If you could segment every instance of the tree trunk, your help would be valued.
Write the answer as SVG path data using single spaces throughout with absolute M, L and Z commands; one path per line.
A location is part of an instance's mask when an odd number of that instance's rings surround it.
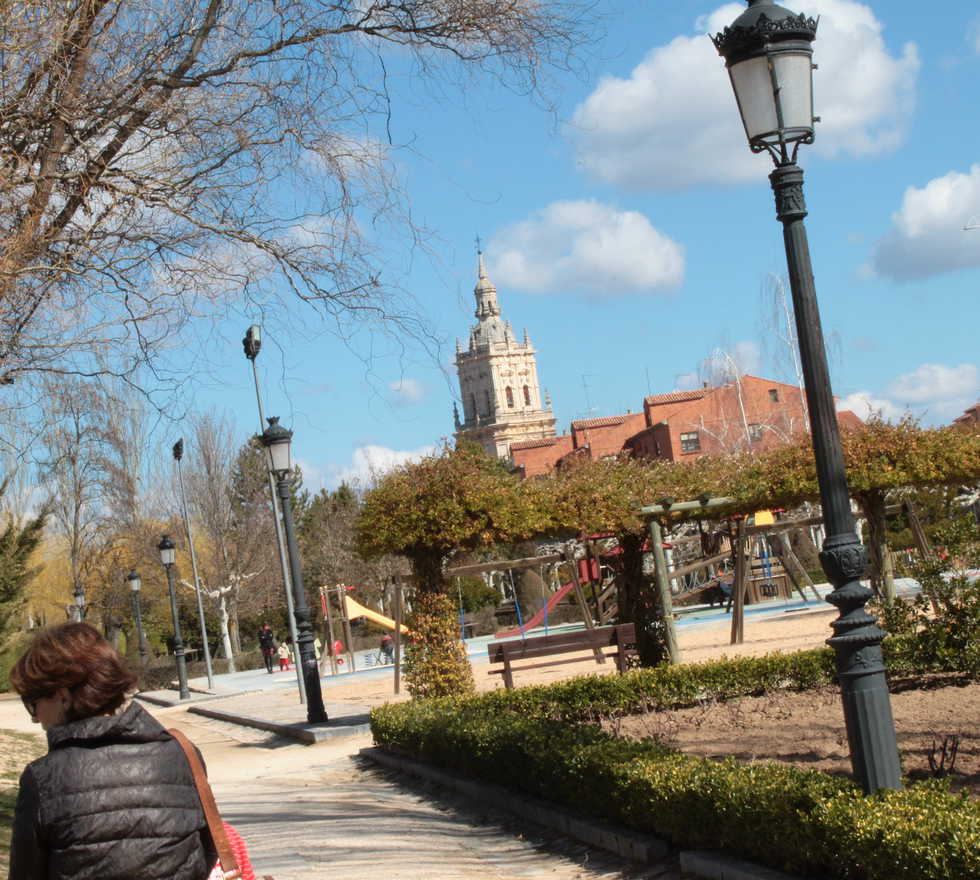
M 232 673 L 237 671 L 232 646 L 232 641 L 229 628 L 230 615 L 229 614 L 227 595 L 222 591 L 219 597 L 219 624 L 222 640 L 222 644 L 224 655 L 228 662 L 228 672 Z
M 440 551 L 425 550 L 408 555 L 412 566 L 415 583 L 415 588 L 418 594 L 445 594 L 446 588 L 442 565 L 444 554 Z
M 629 618 L 634 624 L 640 665 L 646 667 L 656 666 L 670 661 L 664 613 L 659 601 L 658 592 L 652 580 L 643 574 L 643 547 L 646 536 L 631 533 L 617 536 L 622 549 L 623 585 L 627 603 Z
M 890 605 L 894 602 L 895 590 L 893 572 L 887 558 L 888 551 L 886 530 L 887 522 L 885 513 L 886 501 L 884 490 L 872 490 L 856 496 L 856 499 L 867 520 L 869 536 L 867 544 L 871 563 L 871 581 L 874 592 L 883 599 L 886 605 Z
M 235 657 L 242 653 L 239 619 L 239 609 L 237 597 L 230 599 L 229 606 L 229 620 L 228 627 L 232 650 Z

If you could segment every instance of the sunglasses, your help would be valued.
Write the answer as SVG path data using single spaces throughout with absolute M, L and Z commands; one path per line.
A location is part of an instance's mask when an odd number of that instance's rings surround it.
M 39 694 L 35 695 L 27 696 L 22 695 L 21 698 L 23 704 L 26 710 L 32 718 L 36 716 L 37 702 L 42 699 L 51 696 L 50 694 Z

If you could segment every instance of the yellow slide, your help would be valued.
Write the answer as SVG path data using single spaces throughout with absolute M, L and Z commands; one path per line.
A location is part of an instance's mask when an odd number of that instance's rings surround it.
M 344 596 L 346 614 L 348 619 L 353 619 L 363 617 L 387 629 L 394 630 L 396 627 L 395 621 L 358 603 L 349 596 Z M 402 623 L 401 630 L 403 634 L 408 634 L 410 630 Z

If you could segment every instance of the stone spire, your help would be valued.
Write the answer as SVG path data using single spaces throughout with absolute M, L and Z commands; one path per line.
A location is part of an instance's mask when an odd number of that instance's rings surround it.
M 474 290 L 476 301 L 476 309 L 475 316 L 481 320 L 490 317 L 495 317 L 499 315 L 500 311 L 497 299 L 497 290 L 488 278 L 482 251 L 478 251 L 478 280 Z

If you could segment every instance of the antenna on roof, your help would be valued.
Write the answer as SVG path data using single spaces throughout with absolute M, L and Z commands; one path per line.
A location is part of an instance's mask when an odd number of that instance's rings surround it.
M 591 418 L 596 409 L 596 408 L 592 406 L 589 391 L 589 386 L 587 380 L 588 377 L 598 375 L 596 374 L 580 374 L 585 395 L 586 401 L 586 418 Z

